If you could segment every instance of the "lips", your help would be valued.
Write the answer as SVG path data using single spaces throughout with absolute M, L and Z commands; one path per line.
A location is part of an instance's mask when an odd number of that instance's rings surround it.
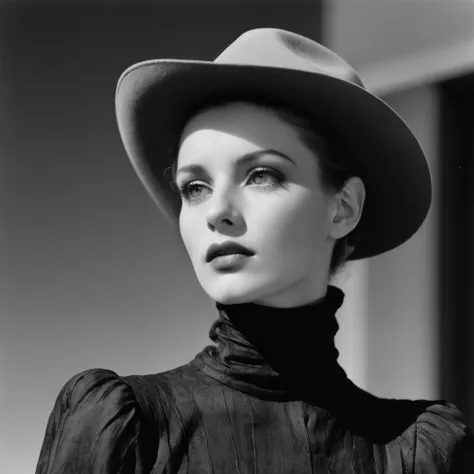
M 242 254 L 250 256 L 254 255 L 253 251 L 235 242 L 231 241 L 226 241 L 220 244 L 212 244 L 209 248 L 206 255 L 206 262 L 210 262 L 215 258 L 219 256 L 233 254 Z

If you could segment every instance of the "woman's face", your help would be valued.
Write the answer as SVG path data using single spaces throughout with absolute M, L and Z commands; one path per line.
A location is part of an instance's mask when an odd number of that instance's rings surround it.
M 251 104 L 238 102 L 209 109 L 191 118 L 183 131 L 178 157 L 176 181 L 180 188 L 191 182 L 187 196 L 183 196 L 179 222 L 180 232 L 200 284 L 209 297 L 224 304 L 252 302 L 269 306 L 290 307 L 310 303 L 322 297 L 326 292 L 331 254 L 335 240 L 332 234 L 333 220 L 337 205 L 334 197 L 323 190 L 320 180 L 316 158 L 298 137 L 296 130 L 269 110 Z M 220 270 L 206 260 L 206 253 L 210 245 L 229 240 L 234 241 L 252 250 L 254 254 L 233 267 Z M 179 171 L 187 165 L 199 165 L 200 169 L 191 171 Z M 252 160 L 238 163 L 238 159 L 257 152 Z

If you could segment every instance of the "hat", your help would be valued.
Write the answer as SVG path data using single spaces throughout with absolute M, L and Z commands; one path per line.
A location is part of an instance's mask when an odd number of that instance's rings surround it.
M 414 135 L 395 111 L 383 101 L 366 90 L 361 79 L 347 62 L 326 47 L 310 39 L 288 31 L 272 28 L 261 28 L 245 32 L 232 43 L 213 61 L 177 59 L 154 59 L 137 63 L 126 69 L 119 78 L 116 91 L 116 113 L 120 135 L 135 171 L 163 214 L 177 227 L 181 203 L 180 195 L 172 189 L 165 173 L 177 157 L 177 146 L 185 123 L 198 108 L 222 99 L 258 99 L 289 106 L 317 117 L 333 130 L 350 155 L 366 189 L 366 199 L 362 216 L 357 228 L 363 237 L 349 258 L 353 260 L 370 257 L 397 247 L 411 237 L 424 221 L 431 203 L 431 180 L 428 166 L 422 150 Z

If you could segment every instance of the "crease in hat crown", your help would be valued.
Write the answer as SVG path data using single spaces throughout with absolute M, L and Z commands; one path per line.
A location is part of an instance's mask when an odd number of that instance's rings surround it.
M 315 41 L 295 33 L 275 28 L 261 28 L 247 31 L 240 36 L 223 51 L 213 62 L 219 64 L 250 65 L 272 67 L 278 67 L 328 75 L 334 78 L 354 83 L 361 87 L 365 88 L 362 80 L 352 67 L 342 58 L 326 47 Z

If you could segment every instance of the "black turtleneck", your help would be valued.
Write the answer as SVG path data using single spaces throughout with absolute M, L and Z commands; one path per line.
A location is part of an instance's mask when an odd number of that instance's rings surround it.
M 339 354 L 333 342 L 339 327 L 335 314 L 344 301 L 344 293 L 338 287 L 328 286 L 326 296 L 315 302 L 301 306 L 286 308 L 271 307 L 253 303 L 228 305 L 217 302 L 215 303 L 219 316 L 210 329 L 209 336 L 216 346 L 207 346 L 198 358 L 198 363 L 205 372 L 229 386 L 260 397 L 279 400 L 286 400 L 312 394 L 321 396 L 339 390 L 347 379 L 345 373 L 336 361 Z

